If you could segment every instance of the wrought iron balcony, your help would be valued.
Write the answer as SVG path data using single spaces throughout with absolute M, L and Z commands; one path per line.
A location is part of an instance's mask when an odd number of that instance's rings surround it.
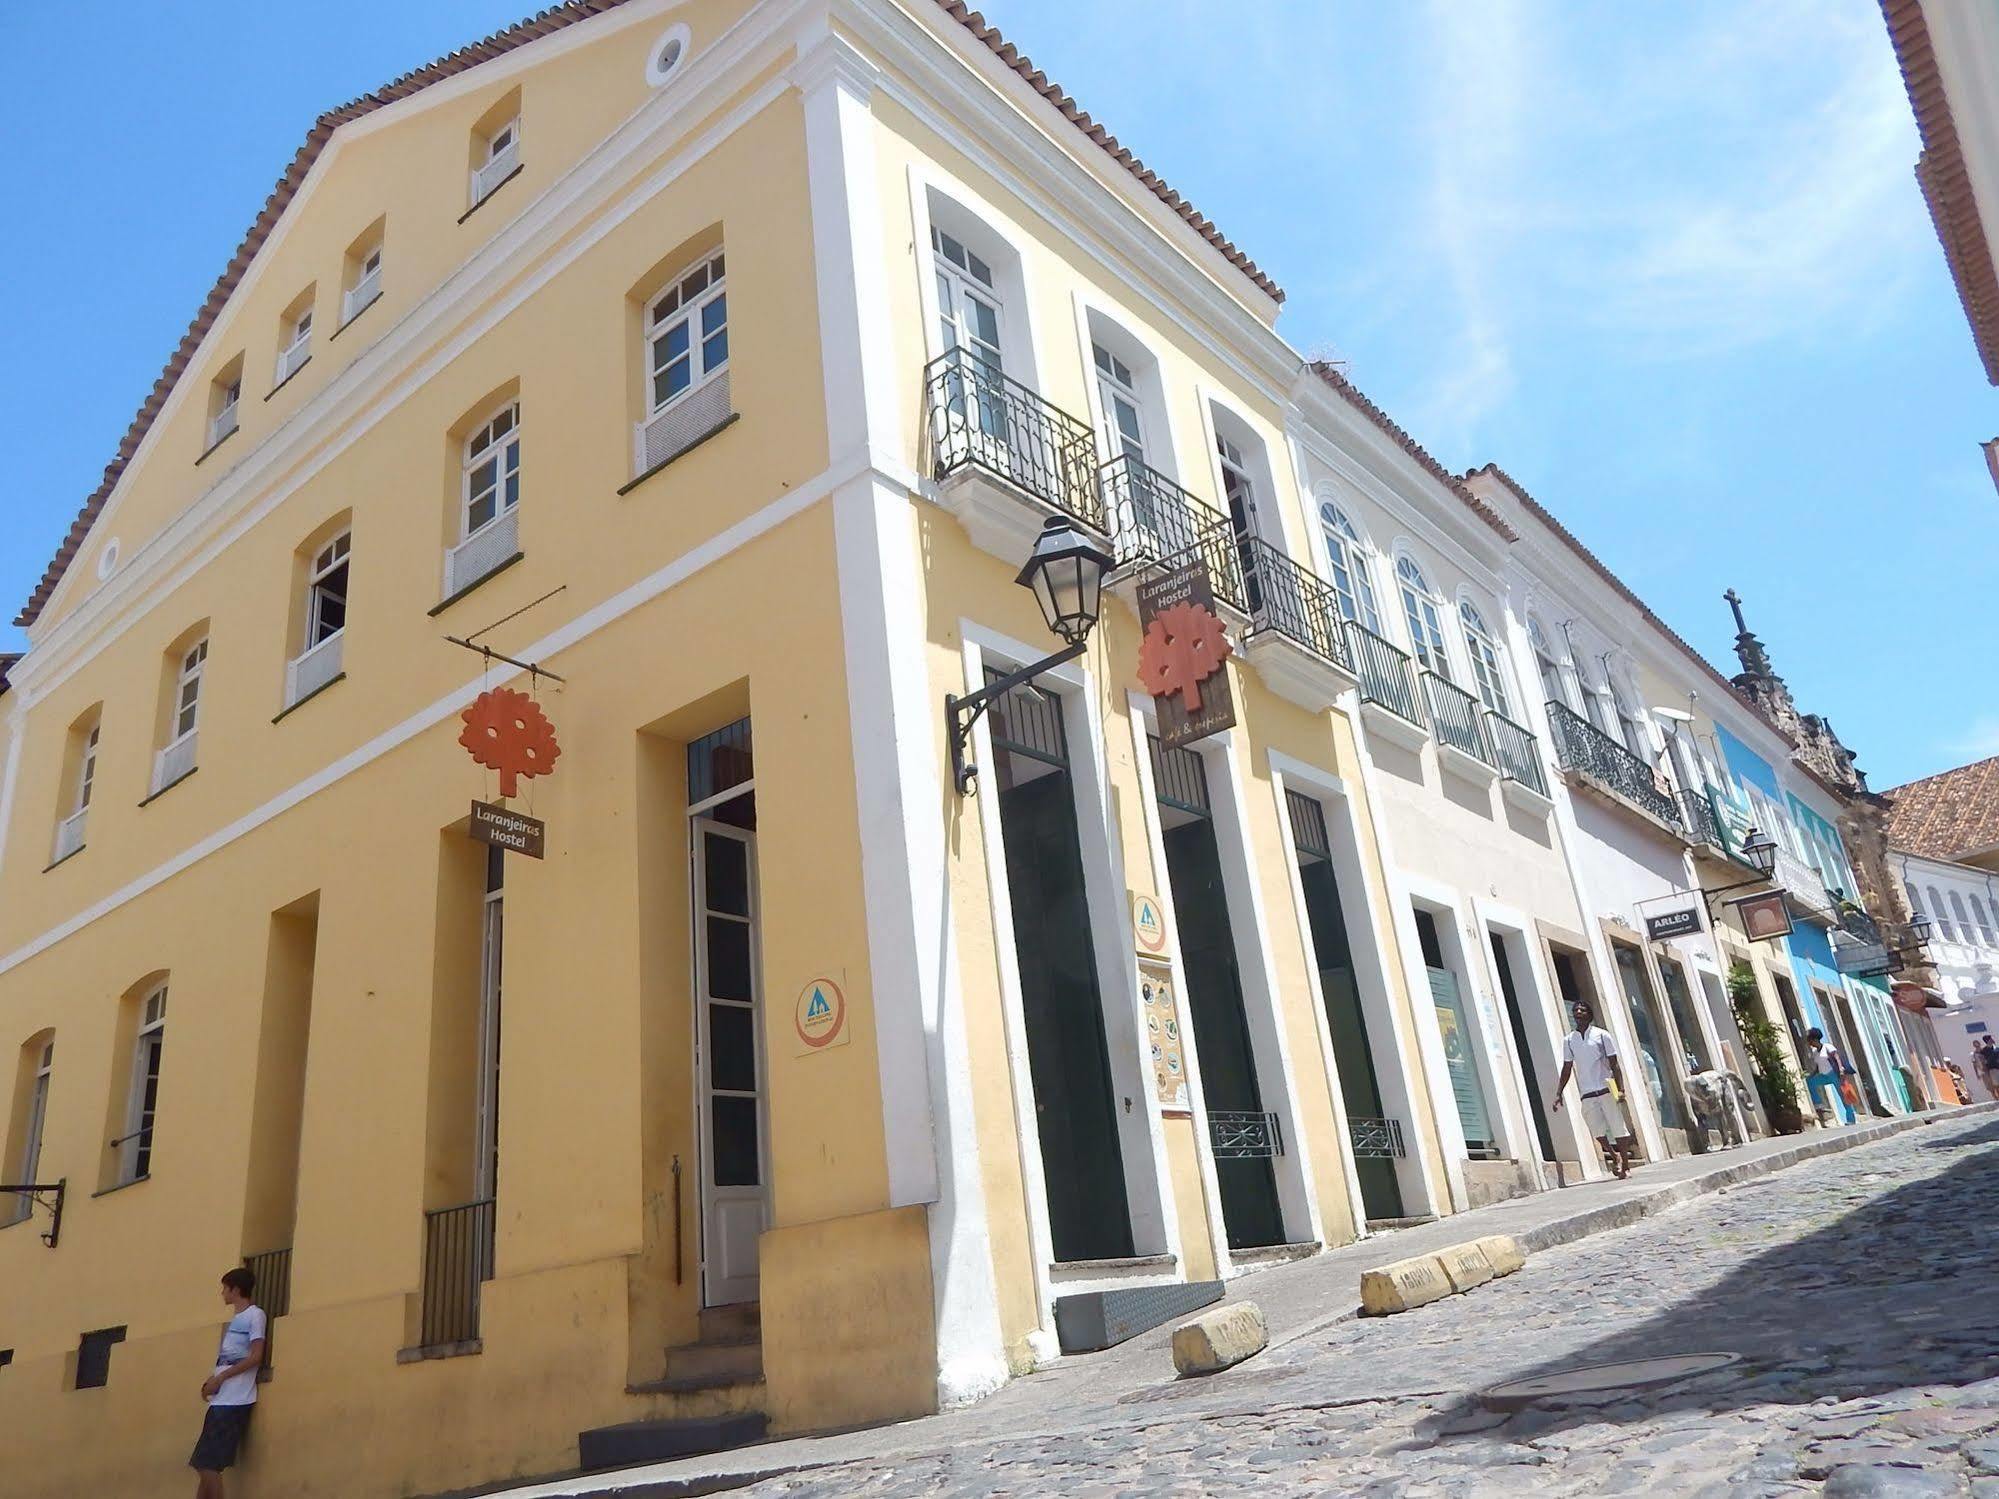
M 1346 621 L 1344 628 L 1363 703 L 1377 704 L 1404 721 L 1420 729 L 1427 726 L 1416 688 L 1410 658 L 1390 642 L 1354 621 Z
M 1883 943 L 1881 926 L 1858 905 L 1849 901 L 1839 903 L 1838 920 L 1841 928 L 1861 942 L 1871 944 Z
M 1345 670 L 1351 669 L 1336 597 L 1329 584 L 1259 537 L 1243 537 L 1238 542 L 1251 621 L 1250 637 L 1273 631 Z
M 1775 863 L 1771 878 L 1784 892 L 1794 914 L 1823 925 L 1830 925 L 1836 916 L 1836 904 L 1817 869 L 1780 844 L 1775 851 Z
M 1448 747 L 1494 770 L 1498 768 L 1497 756 L 1487 738 L 1482 720 L 1482 706 L 1478 698 L 1437 673 L 1426 670 L 1421 673 L 1422 684 L 1439 745 Z
M 1522 726 L 1494 710 L 1486 709 L 1485 724 L 1502 776 L 1508 781 L 1524 787 L 1543 798 L 1549 794 L 1536 736 Z
M 1400 1120 L 1360 1116 L 1348 1116 L 1347 1122 L 1353 1157 L 1357 1159 L 1399 1159 L 1407 1155 Z
M 1676 797 L 1684 831 L 1688 841 L 1698 849 L 1707 849 L 1724 856 L 1729 856 L 1729 846 L 1720 818 L 1707 791 L 1681 790 Z
M 966 349 L 956 349 L 928 363 L 923 374 L 932 473 L 939 480 L 968 469 L 980 470 L 1102 534 L 1108 531 L 1103 494 L 1097 482 L 1094 441 L 1088 426 Z
M 1680 810 L 1651 767 L 1596 726 L 1560 702 L 1546 704 L 1557 763 L 1574 780 L 1647 817 L 1678 836 L 1684 836 Z
M 1226 522 L 1226 517 L 1180 485 L 1128 454 L 1120 454 L 1099 468 L 1099 485 L 1118 567 L 1183 559 L 1196 551 L 1203 533 Z
M 450 1208 L 426 1211 L 421 1308 L 421 1346 L 434 1348 L 471 1341 L 479 1338 L 481 1286 L 494 1277 L 494 1199 L 485 1198 Z

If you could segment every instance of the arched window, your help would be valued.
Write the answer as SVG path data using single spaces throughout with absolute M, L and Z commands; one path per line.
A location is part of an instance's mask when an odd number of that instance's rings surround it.
M 1485 706 L 1495 713 L 1510 717 L 1511 710 L 1498 648 L 1478 609 L 1469 599 L 1460 599 L 1459 612 L 1476 687 Z
M 1905 882 L 1905 893 L 1912 916 L 1920 916 L 1924 914 L 1924 907 L 1918 896 L 1917 887 Z
M 1962 934 L 1963 940 L 1968 943 L 1973 940 L 1973 930 L 1961 896 L 1958 892 L 1954 891 L 1948 893 L 1955 925 Z
M 1410 556 L 1402 555 L 1396 561 L 1396 573 L 1406 621 L 1415 655 L 1423 667 L 1448 680 L 1450 673 L 1435 595 L 1420 567 Z
M 1613 715 L 1606 702 L 1607 689 L 1592 676 L 1587 651 L 1575 658 L 1575 670 L 1585 712 L 1596 727 L 1614 739 L 1618 736 Z
M 1633 754 L 1650 763 L 1654 754 L 1649 735 L 1627 689 L 1613 680 L 1611 690 L 1622 741 Z
M 1971 909 L 1981 936 L 1987 945 L 1993 945 L 1995 941 L 1995 933 L 1986 904 L 1975 894 L 1970 900 Z
M 1569 696 L 1560 660 L 1538 619 L 1530 615 L 1528 622 L 1529 642 L 1534 653 L 1542 691 L 1547 702 L 1569 706 Z
M 1367 568 L 1365 549 L 1356 529 L 1342 510 L 1331 501 L 1324 501 L 1318 506 L 1333 585 L 1342 617 L 1378 634 L 1381 630 L 1378 610 Z
M 1942 936 L 1948 940 L 1956 940 L 1956 933 L 1944 902 L 1938 889 L 1933 885 L 1928 888 L 1929 900 L 1929 910 Z

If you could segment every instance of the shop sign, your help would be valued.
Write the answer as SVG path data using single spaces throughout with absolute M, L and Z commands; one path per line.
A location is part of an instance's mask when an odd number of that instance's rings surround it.
M 1857 977 L 1880 977 L 1895 971 L 1896 962 L 1883 943 L 1874 942 L 1842 942 L 1834 947 L 1835 964 L 1842 973 Z
M 1648 940 L 1663 941 L 1699 933 L 1703 929 L 1697 908 L 1688 908 L 1648 915 L 1644 919 Z
M 851 1034 L 846 1030 L 847 1004 L 843 991 L 831 978 L 822 976 L 808 981 L 799 992 L 794 1007 L 794 1028 L 801 1047 L 799 1055 L 808 1055 L 851 1041 Z
M 539 859 L 545 856 L 545 823 L 497 804 L 473 801 L 467 834 L 474 840 Z
M 561 752 L 553 726 L 531 696 L 508 687 L 483 691 L 460 715 L 465 725 L 458 741 L 477 763 L 497 772 L 500 797 L 507 800 L 519 794 L 519 780 L 549 774 Z
M 1746 933 L 1753 940 L 1775 940 L 1788 935 L 1792 929 L 1792 920 L 1785 896 L 1782 891 L 1772 891 L 1765 894 L 1742 898 L 1733 903 Z
M 1189 1108 L 1186 1085 L 1185 1064 L 1178 1008 L 1170 973 L 1165 967 L 1145 964 L 1141 966 L 1141 991 L 1149 1052 L 1154 1074 L 1158 1100 L 1163 1108 L 1185 1110 Z
M 1903 983 L 1895 985 L 1892 992 L 1895 1003 L 1906 1010 L 1919 1014 L 1925 1013 L 1928 1007 L 1928 997 L 1924 989 L 1916 984 Z
M 1204 563 L 1193 562 L 1138 585 L 1136 592 L 1142 638 L 1138 667 L 1139 682 L 1154 697 L 1159 741 L 1163 748 L 1179 748 L 1233 726 L 1236 721 L 1226 661 L 1233 651 L 1215 607 L 1209 574 Z
M 1131 895 L 1132 922 L 1136 947 L 1142 958 L 1164 958 L 1166 951 L 1167 936 L 1162 908 L 1156 897 L 1148 893 L 1133 891 Z

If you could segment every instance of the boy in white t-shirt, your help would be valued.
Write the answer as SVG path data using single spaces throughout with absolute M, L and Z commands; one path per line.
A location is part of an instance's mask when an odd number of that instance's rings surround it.
M 1598 1140 L 1617 1179 L 1628 1177 L 1634 1142 L 1621 1102 L 1610 1090 L 1614 1082 L 1620 1094 L 1625 1090 L 1615 1041 L 1608 1031 L 1596 1024 L 1592 1005 L 1578 998 L 1572 1005 L 1573 1030 L 1563 1038 L 1564 1061 L 1551 1109 L 1560 1112 L 1567 1083 L 1573 1074 L 1580 1092 L 1583 1119 L 1588 1131 Z
M 213 1373 L 202 1382 L 201 1395 L 209 1403 L 202 1430 L 188 1463 L 198 1474 L 196 1499 L 224 1499 L 223 1471 L 234 1464 L 257 1399 L 257 1378 L 267 1344 L 267 1314 L 251 1300 L 256 1278 L 248 1268 L 236 1267 L 221 1276 L 221 1295 L 233 1312 L 219 1343 Z

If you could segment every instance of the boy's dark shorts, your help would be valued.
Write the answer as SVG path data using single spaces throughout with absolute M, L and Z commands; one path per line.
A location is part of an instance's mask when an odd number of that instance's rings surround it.
M 208 1407 L 201 1432 L 189 1460 L 189 1466 L 197 1471 L 220 1472 L 234 1465 L 254 1408 L 254 1404 L 238 1405 L 212 1405 Z

